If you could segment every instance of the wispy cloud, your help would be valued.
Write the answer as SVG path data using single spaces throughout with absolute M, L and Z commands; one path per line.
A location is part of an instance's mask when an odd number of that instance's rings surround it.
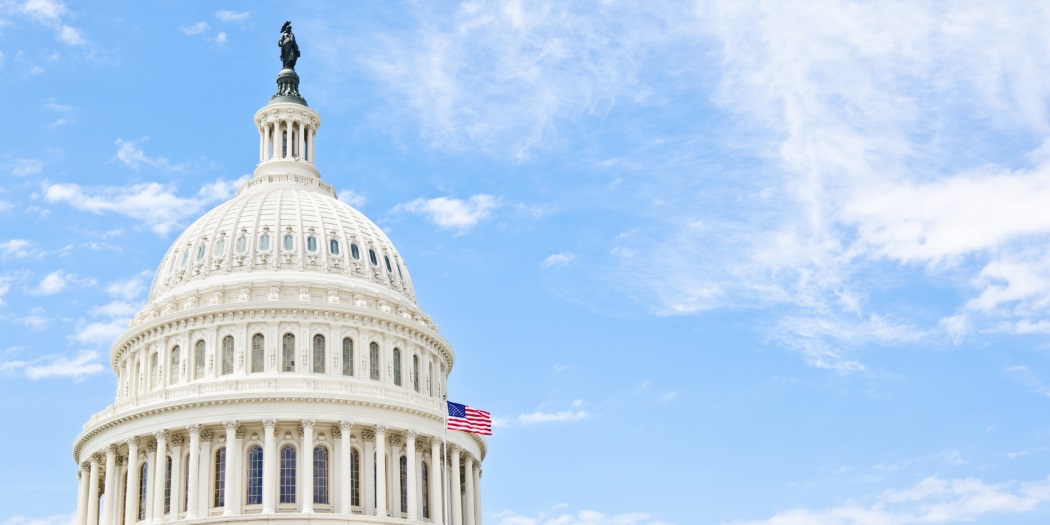
M 367 199 L 364 195 L 353 190 L 346 189 L 338 192 L 337 199 L 355 208 L 360 208 L 367 203 Z
M 540 268 L 547 268 L 565 266 L 571 264 L 575 257 L 573 253 L 569 252 L 562 252 L 549 255 L 540 262 Z
M 195 35 L 200 34 L 209 29 L 209 25 L 204 21 L 200 21 L 190 26 L 180 26 L 179 28 L 184 34 L 192 36 Z
M 65 289 L 69 281 L 67 274 L 62 270 L 57 270 L 46 275 L 31 292 L 35 295 L 52 295 L 60 292 Z
M 69 514 L 61 514 L 43 517 L 29 517 L 18 515 L 12 516 L 5 521 L 3 525 L 73 525 L 75 522 L 75 514 L 71 513 Z
M 577 421 L 593 417 L 593 414 L 583 409 L 584 404 L 583 400 L 576 400 L 571 403 L 572 409 L 550 411 L 538 410 L 526 413 L 521 413 L 513 419 L 513 422 L 520 425 L 530 425 L 546 423 Z
M 150 182 L 121 186 L 83 187 L 75 183 L 43 184 L 43 197 L 47 203 L 65 203 L 77 209 L 94 213 L 115 213 L 129 217 L 141 222 L 162 236 L 183 224 L 187 219 L 197 217 L 201 210 L 212 203 L 228 199 L 245 178 L 234 181 L 220 179 L 204 185 L 192 196 L 182 197 L 177 194 L 175 185 Z
M 148 281 L 152 276 L 152 272 L 144 271 L 135 275 L 108 283 L 104 288 L 112 301 L 89 310 L 87 317 L 80 318 L 76 323 L 76 327 L 70 338 L 81 345 L 101 348 L 105 348 L 126 331 L 129 323 L 138 309 L 144 301 Z
M 36 251 L 31 241 L 24 239 L 11 239 L 0 244 L 0 259 L 19 258 L 24 258 L 34 254 Z
M 31 380 L 50 378 L 68 378 L 77 379 L 102 372 L 105 368 L 99 361 L 100 353 L 93 350 L 82 350 L 73 358 L 63 355 L 52 355 L 44 356 L 31 360 L 14 360 L 0 361 L 0 372 L 17 373 Z M 34 520 L 27 523 L 36 523 Z M 9 519 L 7 523 L 13 523 Z
M 77 46 L 86 44 L 87 40 L 79 29 L 67 24 L 65 20 L 68 14 L 68 10 L 62 2 L 55 0 L 27 0 L 18 7 L 21 13 L 53 30 L 57 39 L 67 44 Z
M 506 510 L 495 513 L 498 525 L 672 525 L 650 514 L 640 513 L 608 514 L 592 510 L 585 510 L 570 513 L 562 510 L 566 505 L 560 505 L 550 510 L 541 512 L 534 516 L 526 516 L 513 511 Z
M 43 162 L 37 159 L 32 159 L 20 158 L 15 160 L 10 170 L 12 175 L 19 177 L 23 177 L 39 173 L 43 170 L 44 164 Z
M 394 212 L 405 212 L 423 215 L 440 228 L 454 230 L 459 234 L 464 234 L 483 220 L 489 218 L 493 210 L 500 206 L 501 200 L 497 197 L 485 194 L 479 194 L 470 197 L 466 200 L 443 197 L 429 199 L 419 198 L 409 202 L 400 204 L 394 208 Z
M 228 10 L 221 10 L 215 13 L 215 17 L 224 22 L 241 22 L 247 20 L 250 16 L 250 12 L 239 12 Z
M 149 166 L 159 168 L 170 171 L 180 171 L 186 168 L 186 164 L 174 164 L 165 157 L 154 157 L 146 155 L 144 151 L 137 145 L 149 139 L 145 138 L 137 141 L 126 141 L 122 139 L 116 139 L 117 150 L 114 159 L 119 161 L 126 166 L 136 170 L 143 166 Z
M 907 525 L 925 523 L 955 523 L 968 522 L 990 515 L 1018 514 L 1030 512 L 1039 504 L 1050 499 L 1050 480 L 993 484 L 974 478 L 944 479 L 929 477 L 906 489 L 886 491 L 867 504 L 853 500 L 836 507 L 820 509 L 795 508 L 782 511 L 767 519 L 743 522 L 736 525 Z

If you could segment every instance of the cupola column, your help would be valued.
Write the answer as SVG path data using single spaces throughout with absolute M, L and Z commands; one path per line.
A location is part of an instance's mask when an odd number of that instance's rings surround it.
M 315 422 L 313 419 L 303 419 L 301 422 L 303 430 L 302 456 L 302 465 L 303 485 L 304 489 L 302 509 L 302 513 L 314 513 L 314 500 L 313 447 L 313 426 Z
M 116 483 L 118 478 L 116 466 L 117 444 L 111 444 L 106 447 L 106 471 L 104 494 L 103 515 L 101 519 L 101 523 L 108 525 L 112 523 L 117 501 L 117 494 Z
M 442 474 L 444 462 L 441 456 L 440 441 L 435 437 L 430 439 L 431 445 L 431 459 L 429 472 L 430 508 L 431 519 L 437 524 L 443 524 L 445 520 L 442 497 L 441 496 L 443 489 Z
M 166 471 L 167 447 L 167 430 L 155 431 L 156 445 L 156 454 L 154 462 L 155 467 L 154 470 L 155 473 L 153 487 L 153 515 L 154 521 L 162 521 L 164 513 L 165 485 L 167 473 Z
M 258 125 L 260 143 L 259 158 L 260 163 L 265 161 L 265 152 L 267 139 L 266 136 L 266 125 L 264 121 Z
M 308 143 L 309 153 L 308 158 L 312 164 L 316 165 L 315 152 L 315 127 L 311 124 L 309 131 L 309 145 Z
M 386 491 L 387 483 L 385 453 L 386 437 L 387 426 L 382 425 L 375 426 L 375 446 L 376 452 L 375 456 L 376 502 L 375 515 L 381 517 L 387 516 L 387 502 Z
M 224 426 L 226 432 L 225 471 L 223 490 L 224 502 L 224 506 L 223 515 L 230 515 L 234 514 L 234 502 L 236 498 L 236 494 L 234 486 L 234 480 L 237 474 L 235 457 L 237 457 L 236 442 L 237 421 L 225 421 Z
M 192 425 L 187 427 L 189 435 L 189 465 L 187 475 L 188 477 L 186 515 L 186 519 L 193 519 L 197 517 L 200 479 L 200 425 Z M 127 521 L 124 523 L 133 523 Z
M 474 462 L 473 454 L 467 453 L 464 460 L 465 490 L 465 503 L 463 511 L 464 516 L 463 525 L 475 525 L 475 515 L 474 478 L 473 474 Z
M 417 504 L 417 482 L 415 448 L 417 432 L 410 430 L 405 433 L 406 441 L 406 464 L 407 470 L 406 475 L 407 515 L 408 519 L 414 521 L 418 519 Z
M 352 514 L 352 481 L 351 477 L 352 461 L 352 453 L 350 445 L 351 439 L 352 423 L 349 421 L 340 421 L 339 425 L 340 431 L 340 456 L 339 474 L 340 484 L 340 500 L 342 507 L 342 513 L 347 514 Z
M 263 506 L 262 513 L 267 514 L 275 513 L 275 496 L 276 484 L 274 483 L 276 470 L 276 446 L 275 441 L 276 423 L 276 419 L 263 419 L 264 435 L 263 458 L 263 472 L 262 477 L 263 491 L 262 500 Z
M 296 152 L 298 156 L 300 161 L 305 161 L 306 159 L 304 147 L 304 138 L 305 124 L 304 120 L 300 118 L 296 122 L 298 126 L 297 140 L 298 144 Z
M 101 460 L 100 456 L 96 453 L 91 456 L 90 461 L 89 484 L 87 499 L 87 512 L 85 525 L 99 525 L 98 507 L 99 499 L 99 464 Z
M 80 465 L 78 473 L 79 482 L 77 510 L 75 525 L 86 525 L 89 484 L 89 476 L 90 468 L 89 463 L 85 462 Z
M 277 159 L 279 147 L 278 145 L 279 141 L 279 137 L 278 135 L 280 127 L 279 126 L 280 122 L 275 119 L 267 124 L 271 129 L 268 128 L 268 136 L 270 143 L 270 149 L 267 156 L 270 161 Z
M 462 499 L 460 487 L 460 450 L 458 446 L 454 445 L 449 445 L 451 456 L 449 468 L 450 470 L 450 496 L 452 516 L 451 515 L 452 525 L 463 525 L 462 514 Z

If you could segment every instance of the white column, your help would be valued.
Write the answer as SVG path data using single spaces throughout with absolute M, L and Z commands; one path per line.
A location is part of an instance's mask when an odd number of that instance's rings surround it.
M 258 126 L 260 134 L 260 140 L 259 163 L 263 162 L 265 159 L 265 143 L 266 145 L 265 121 Z
M 383 425 L 378 425 L 375 427 L 376 459 L 375 457 L 376 479 L 375 487 L 376 495 L 375 515 L 380 517 L 387 516 L 387 498 L 386 496 L 387 480 L 385 464 L 385 453 L 386 435 L 387 427 Z
M 301 470 L 303 477 L 303 485 L 304 489 L 302 509 L 302 513 L 310 513 L 314 512 L 313 461 L 313 426 L 315 422 L 313 419 L 303 419 L 301 422 L 303 429 L 303 442 L 301 447 L 303 462 L 303 467 Z
M 315 152 L 316 149 L 315 142 L 316 131 L 314 126 L 310 126 L 309 133 L 310 132 L 308 150 L 309 148 L 309 156 L 310 162 L 316 165 Z
M 475 520 L 476 514 L 474 496 L 474 482 L 473 471 L 474 459 L 472 454 L 468 453 L 465 456 L 465 466 L 464 470 L 465 478 L 465 503 L 463 511 L 465 525 L 475 525 Z
M 133 357 L 130 352 L 126 360 L 125 385 L 125 401 L 126 401 L 134 397 L 136 393 L 136 385 L 134 381 L 133 366 Z
M 89 478 L 90 467 L 88 462 L 84 462 L 80 466 L 78 473 L 79 482 L 78 491 L 77 511 L 75 525 L 86 525 Z
M 285 139 L 283 143 L 286 145 L 283 150 L 282 159 L 288 159 L 292 158 L 293 150 L 293 142 L 292 144 L 293 134 L 292 122 L 289 118 L 284 120 L 285 134 Z
M 266 514 L 270 514 L 275 512 L 276 481 L 275 483 L 276 463 L 275 459 L 276 453 L 275 435 L 276 429 L 276 419 L 268 418 L 263 420 L 264 431 L 263 464 L 262 482 L 263 486 L 262 502 L 263 506 L 262 513 Z
M 97 452 L 90 457 L 89 487 L 87 497 L 87 506 L 86 525 L 99 525 L 98 509 L 99 495 L 99 465 L 101 458 Z
M 375 456 L 375 443 L 374 445 L 375 434 L 374 430 L 368 429 L 362 431 L 363 451 L 361 474 L 361 480 L 363 505 L 365 515 L 374 515 L 375 511 L 375 484 L 373 481 L 373 475 L 375 467 L 374 454 Z
M 147 487 L 146 496 L 142 503 L 145 508 L 144 518 L 147 523 L 152 523 L 153 519 L 153 507 L 152 503 L 155 491 L 155 484 L 149 477 L 155 476 L 156 464 L 156 441 L 150 441 L 147 445 Z
M 342 506 L 342 513 L 347 514 L 352 514 L 352 479 L 351 481 L 352 454 L 350 444 L 351 439 L 352 423 L 344 420 L 339 422 L 340 432 L 340 463 L 339 468 L 340 490 L 340 499 Z
M 279 127 L 279 121 L 275 120 L 267 123 L 267 135 L 268 145 L 267 160 L 272 160 L 276 159 L 277 151 L 277 135 Z
M 417 432 L 410 430 L 405 433 L 406 439 L 406 449 L 407 471 L 406 477 L 407 509 L 407 516 L 409 520 L 418 520 L 417 499 L 417 493 L 418 487 L 417 480 L 415 448 Z
M 388 445 L 390 445 L 389 452 L 390 459 L 387 474 L 388 516 L 397 517 L 401 517 L 400 480 L 400 463 L 402 439 L 401 435 L 392 435 L 389 439 Z
M 234 459 L 237 455 L 235 449 L 237 425 L 237 421 L 225 421 L 224 426 L 226 433 L 225 468 L 224 488 L 224 506 L 223 515 L 230 515 L 234 514 L 234 507 L 233 502 L 236 497 L 234 482 L 237 473 Z
M 105 479 L 104 498 L 102 510 L 102 516 L 100 522 L 107 525 L 111 523 L 113 518 L 113 511 L 116 505 L 116 483 L 118 476 L 116 470 L 116 456 L 117 448 L 116 444 L 111 444 L 106 447 L 106 462 Z
M 198 517 L 206 517 L 210 515 L 210 509 L 213 499 L 213 493 L 214 489 L 211 485 L 211 481 L 213 474 L 211 471 L 211 466 L 214 462 L 214 456 L 212 450 L 212 440 L 215 432 L 208 430 L 203 430 L 200 432 L 201 444 L 201 450 L 199 462 L 200 468 L 198 479 L 200 481 L 197 492 L 198 498 L 198 504 L 197 511 Z
M 124 458 L 118 454 L 115 460 L 115 471 L 117 475 L 117 479 L 114 483 L 114 502 L 112 511 L 109 513 L 111 525 L 121 525 L 123 518 L 123 510 L 124 500 L 121 496 L 125 491 L 125 486 L 126 481 L 124 476 L 126 472 Z
M 162 521 L 164 514 L 165 485 L 167 473 L 166 470 L 166 461 L 167 453 L 166 449 L 167 441 L 167 430 L 155 431 L 157 446 L 156 456 L 154 462 L 155 468 L 153 499 L 153 517 L 155 521 Z
M 475 505 L 475 525 L 482 525 L 482 506 L 480 490 L 480 484 L 481 472 L 480 459 L 479 463 L 475 465 L 474 472 L 474 483 Z
M 187 490 L 186 519 L 193 519 L 198 517 L 200 473 L 200 425 L 191 425 L 187 427 L 189 435 L 189 454 L 188 463 L 189 463 L 187 475 L 188 483 Z
M 441 456 L 441 442 L 435 437 L 431 437 L 431 459 L 429 472 L 430 476 L 429 484 L 430 494 L 430 510 L 431 518 L 436 524 L 440 524 L 444 523 L 444 514 L 442 492 L 443 494 L 443 485 L 441 473 L 443 469 L 444 462 Z
M 449 467 L 450 473 L 450 481 L 449 498 L 451 502 L 451 521 L 452 525 L 463 525 L 462 514 L 462 503 L 460 487 L 460 448 L 456 445 L 449 445 L 448 447 L 451 452 L 451 458 Z
M 128 448 L 128 458 L 127 462 L 128 470 L 124 511 L 124 521 L 125 525 L 132 525 L 138 521 L 138 509 L 140 486 L 140 467 L 138 461 L 138 449 L 139 439 L 134 437 L 126 440 Z
M 184 485 L 181 481 L 182 477 L 181 469 L 183 464 L 181 451 L 184 441 L 184 437 L 180 435 L 176 435 L 171 438 L 172 444 L 172 470 L 170 474 L 171 482 L 170 507 L 170 515 L 172 520 L 178 519 L 179 513 L 183 499 L 182 493 Z
M 297 151 L 300 160 L 305 160 L 304 142 L 304 135 L 305 127 L 304 123 L 302 119 L 297 122 L 298 126 L 298 135 L 297 139 L 298 145 L 298 151 Z

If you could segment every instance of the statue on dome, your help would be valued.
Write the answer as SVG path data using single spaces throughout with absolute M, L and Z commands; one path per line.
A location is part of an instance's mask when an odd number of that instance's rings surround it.
M 286 21 L 282 27 L 278 45 L 281 49 L 281 58 L 284 69 L 289 69 L 294 70 L 297 59 L 300 55 L 299 49 L 295 40 L 290 21 Z

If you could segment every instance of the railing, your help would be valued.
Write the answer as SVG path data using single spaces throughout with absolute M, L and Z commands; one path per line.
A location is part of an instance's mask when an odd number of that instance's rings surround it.
M 245 377 L 198 381 L 193 383 L 171 386 L 155 391 L 137 395 L 129 399 L 118 401 L 92 416 L 83 427 L 87 429 L 106 419 L 167 402 L 204 398 L 233 393 L 242 394 L 260 394 L 265 397 L 278 393 L 300 393 L 308 396 L 327 395 L 336 399 L 363 398 L 372 401 L 387 401 L 415 405 L 424 410 L 442 411 L 441 399 L 416 392 L 411 389 L 357 379 L 332 379 L 303 376 L 287 377 L 268 375 L 257 377 Z

